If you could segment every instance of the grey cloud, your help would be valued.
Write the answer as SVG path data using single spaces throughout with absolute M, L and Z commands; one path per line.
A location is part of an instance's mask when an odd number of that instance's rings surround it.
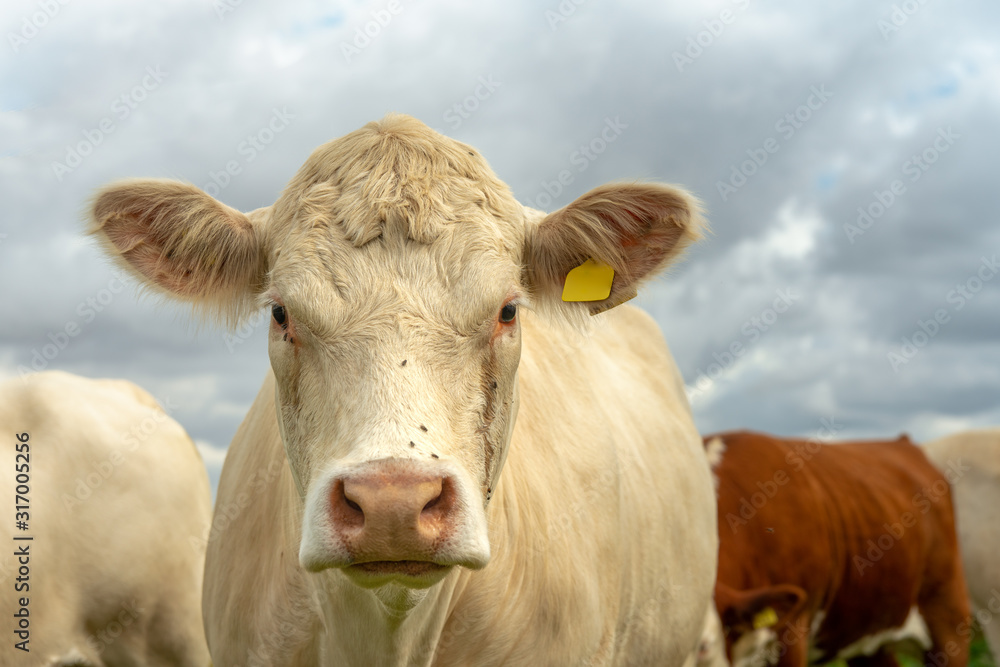
M 954 428 L 997 422 L 1000 278 L 988 282 L 958 311 L 948 292 L 974 275 L 983 255 L 1000 254 L 1000 212 L 994 193 L 1000 70 L 995 29 L 1000 9 L 985 1 L 953 7 L 928 3 L 885 39 L 879 29 L 894 3 L 849 2 L 808 8 L 798 3 L 722 3 L 679 7 L 585 2 L 552 29 L 548 15 L 559 3 L 402 3 L 403 9 L 348 63 L 343 50 L 382 4 L 351 3 L 337 7 L 302 0 L 274 8 L 243 2 L 220 18 L 210 2 L 135 7 L 115 2 L 68 6 L 0 66 L 0 198 L 0 282 L 6 289 L 5 318 L 0 319 L 0 372 L 14 373 L 67 322 L 80 320 L 79 304 L 99 294 L 115 274 L 81 232 L 86 200 L 103 182 L 129 176 L 168 176 L 219 189 L 218 198 L 245 211 L 272 203 L 313 148 L 391 111 L 407 112 L 481 150 L 519 198 L 535 203 L 564 169 L 573 177 L 550 201 L 556 208 L 606 180 L 651 179 L 681 183 L 704 199 L 714 233 L 639 300 L 660 322 L 689 385 L 735 341 L 747 350 L 693 405 L 699 427 L 706 431 L 739 426 L 810 435 L 831 415 L 843 422 L 842 434 L 936 436 Z M 130 287 L 108 304 L 49 364 L 84 374 L 129 377 L 152 391 L 189 394 L 177 415 L 197 440 L 224 449 L 268 366 L 261 331 L 229 351 L 220 329 L 209 326 L 193 331 L 182 308 L 140 299 Z M 951 320 L 896 373 L 886 357 L 941 307 Z M 853 244 L 844 229 L 897 178 L 908 188 Z M 751 342 L 742 328 L 783 289 L 794 288 L 802 298 Z M 962 136 L 914 182 L 902 167 L 949 125 Z M 681 72 L 674 60 L 725 8 L 736 17 Z M 718 186 L 761 150 L 770 137 L 780 146 L 723 202 Z M 592 160 L 574 161 L 574 153 L 599 135 L 609 117 L 628 126 Z M 61 179 L 54 169 L 107 119 L 114 127 Z M 776 124 L 807 102 L 815 85 L 833 93 L 798 126 Z M 33 2 L 5 5 L 1 32 L 17 31 Z M 501 84 L 456 117 L 447 112 L 476 94 L 482 76 Z M 138 101 L 132 92 L 157 65 L 167 74 Z M 264 133 L 276 108 L 295 115 L 280 132 Z M 239 170 L 222 186 L 230 162 Z

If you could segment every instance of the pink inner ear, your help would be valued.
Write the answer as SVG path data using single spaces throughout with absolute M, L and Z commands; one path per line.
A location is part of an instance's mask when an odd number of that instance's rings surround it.
M 157 284 L 161 288 L 183 296 L 199 296 L 203 290 L 197 282 L 191 280 L 192 269 L 180 271 L 175 261 L 163 257 L 159 252 L 149 245 L 142 243 L 132 250 L 123 253 L 123 257 L 129 261 L 140 273 Z
M 623 209 L 620 216 L 615 216 L 604 213 L 599 214 L 603 222 L 616 233 L 619 244 L 625 255 L 626 266 L 624 271 L 619 270 L 615 278 L 617 284 L 619 280 L 631 283 L 654 272 L 662 266 L 682 236 L 683 231 L 679 226 L 670 224 L 662 225 L 651 223 L 631 209 Z
M 192 269 L 181 272 L 175 260 L 163 254 L 164 240 L 154 233 L 150 227 L 142 223 L 141 218 L 131 218 L 124 216 L 115 216 L 108 219 L 103 228 L 107 237 L 128 263 L 143 276 L 165 290 L 184 296 L 198 296 L 202 291 L 201 286 L 191 281 Z
M 612 216 L 602 215 L 602 219 L 607 223 L 609 227 L 614 228 L 619 237 L 621 246 L 626 249 L 631 248 L 639 244 L 639 234 L 623 228 Z M 630 217 L 634 220 L 634 229 L 641 229 L 642 223 L 638 215 L 631 211 L 626 211 Z
M 133 230 L 135 229 L 134 225 L 126 224 L 116 224 L 116 219 L 111 219 L 104 225 L 104 231 L 119 252 L 124 255 L 146 241 L 146 236 Z
M 99 194 L 93 204 L 91 232 L 103 240 L 108 251 L 130 269 L 142 282 L 230 318 L 240 309 L 249 304 L 247 299 L 262 280 L 263 262 L 255 229 L 247 216 L 215 200 L 193 186 L 178 182 L 148 179 L 132 181 L 109 187 Z
M 625 229 L 620 225 L 610 216 L 602 216 L 609 226 L 616 227 L 622 242 L 623 247 L 633 246 L 638 244 L 639 234 L 645 231 L 648 226 L 643 224 L 643 220 L 638 214 L 631 210 L 626 209 L 625 212 L 633 221 L 633 229 L 639 233 L 634 233 L 631 230 Z

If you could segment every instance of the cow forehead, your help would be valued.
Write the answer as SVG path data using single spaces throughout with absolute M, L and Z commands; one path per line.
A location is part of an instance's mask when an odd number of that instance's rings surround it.
M 497 179 L 481 156 L 466 145 L 442 136 L 410 117 L 390 116 L 317 149 L 300 170 L 272 210 L 267 229 L 272 285 L 281 282 L 296 284 L 309 276 L 333 286 L 344 300 L 369 299 L 389 285 L 404 292 L 440 292 L 461 305 L 471 305 L 475 294 L 492 291 L 485 286 L 518 280 L 515 269 L 521 262 L 527 225 L 525 211 L 502 182 Z
M 420 122 L 406 116 L 390 115 L 315 150 L 289 185 L 274 209 L 275 218 L 280 226 L 307 228 L 319 225 L 335 225 L 353 246 L 360 247 L 385 234 L 401 233 L 407 238 L 424 244 L 435 243 L 449 227 L 471 225 L 482 232 L 505 238 L 523 226 L 523 213 L 507 186 L 496 177 L 484 159 L 470 147 L 435 132 Z

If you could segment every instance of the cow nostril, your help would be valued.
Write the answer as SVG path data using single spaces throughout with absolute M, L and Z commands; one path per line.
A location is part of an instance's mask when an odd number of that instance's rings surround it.
M 449 513 L 452 502 L 453 491 L 449 480 L 445 478 L 436 480 L 434 497 L 430 498 L 424 505 L 421 511 L 421 521 L 440 521 Z
M 360 503 L 350 496 L 358 497 L 346 488 L 343 480 L 338 480 L 331 493 L 331 502 L 334 520 L 343 526 L 349 526 L 360 529 L 365 523 L 365 513 Z
M 442 498 L 443 492 L 425 504 L 422 511 L 425 512 L 432 509 L 439 504 Z

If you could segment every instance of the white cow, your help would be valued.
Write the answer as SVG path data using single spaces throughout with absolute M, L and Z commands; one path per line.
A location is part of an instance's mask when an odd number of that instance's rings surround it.
M 6 442 L 0 493 L 10 513 L 0 524 L 4 556 L 0 556 L 0 607 L 4 639 L 0 646 L 0 664 L 54 667 L 142 666 L 205 667 L 210 663 L 199 606 L 206 539 L 211 513 L 210 488 L 203 463 L 189 436 L 145 391 L 124 380 L 93 380 L 53 371 L 0 382 L 0 429 Z
M 706 613 L 700 641 L 695 652 L 689 656 L 684 667 L 731 667 L 727 656 L 724 630 L 715 605 L 711 604 Z M 753 656 L 760 661 L 766 660 L 765 656 Z
M 952 483 L 960 549 L 972 608 L 996 662 L 1000 663 L 1000 555 L 1000 427 L 958 433 L 926 443 L 925 450 L 928 456 Z
M 651 317 L 626 306 L 604 315 L 590 336 L 580 332 L 587 315 L 610 309 L 629 298 L 697 236 L 702 223 L 695 200 L 676 188 L 647 184 L 603 186 L 549 216 L 521 206 L 476 151 L 404 116 L 390 116 L 315 150 L 275 204 L 243 215 L 190 185 L 164 180 L 139 180 L 110 185 L 94 200 L 92 230 L 107 252 L 149 286 L 234 321 L 263 305 L 271 311 L 269 350 L 272 369 L 230 447 L 221 478 L 206 570 L 204 609 L 209 646 L 216 665 L 681 665 L 697 645 L 714 584 L 717 540 L 713 484 L 676 367 Z M 609 265 L 572 285 L 586 301 L 561 300 L 567 273 L 590 259 Z

